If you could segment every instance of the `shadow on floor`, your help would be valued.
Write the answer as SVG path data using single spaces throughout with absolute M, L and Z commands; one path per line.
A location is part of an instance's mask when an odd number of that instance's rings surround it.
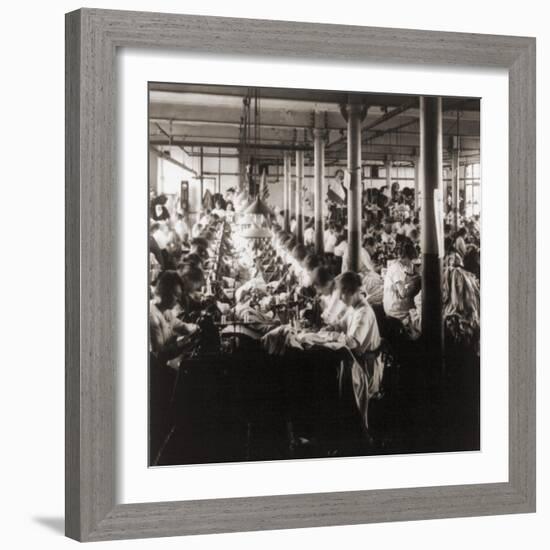
M 65 521 L 63 517 L 34 517 L 33 521 L 45 527 L 58 534 L 64 535 L 65 531 Z

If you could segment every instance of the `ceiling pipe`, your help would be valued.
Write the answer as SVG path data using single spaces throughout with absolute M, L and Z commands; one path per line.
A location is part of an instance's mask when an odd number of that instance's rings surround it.
M 206 141 L 191 141 L 178 139 L 174 139 L 170 142 L 166 139 L 155 136 L 151 136 L 149 141 L 151 146 L 179 146 L 225 148 L 239 148 L 239 141 L 232 142 Z M 313 150 L 313 146 L 306 144 L 287 144 L 259 143 L 257 146 L 258 149 L 271 150 L 295 150 L 308 151 Z

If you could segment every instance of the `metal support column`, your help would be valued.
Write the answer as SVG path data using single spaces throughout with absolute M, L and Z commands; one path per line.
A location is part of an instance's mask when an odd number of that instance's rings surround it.
M 204 165 L 204 156 L 203 147 L 201 147 L 200 150 L 200 174 L 199 172 L 200 180 L 200 211 L 202 211 L 204 195 L 204 169 L 203 171 Z
M 349 103 L 347 107 L 347 152 L 348 170 L 350 174 L 350 181 L 348 193 L 347 216 L 348 214 L 348 247 L 349 267 L 351 271 L 359 271 L 359 265 L 361 242 L 361 215 L 362 195 L 361 168 L 361 129 L 364 107 L 356 103 Z
M 442 253 L 441 249 L 443 210 L 440 194 L 443 189 L 442 174 L 442 102 L 440 97 L 420 97 L 420 137 L 422 180 L 421 243 L 422 253 L 422 335 L 429 367 L 433 369 L 442 368 L 443 364 L 442 282 Z
M 452 212 L 453 228 L 456 231 L 458 227 L 459 199 L 460 179 L 460 156 L 459 149 L 457 148 L 452 151 L 452 203 L 451 208 Z
M 303 178 L 303 150 L 296 150 L 296 188 L 295 197 L 296 225 L 296 229 L 295 233 L 297 238 L 297 243 L 303 243 L 303 209 L 302 200 Z
M 317 254 L 324 254 L 324 230 L 323 207 L 323 194 L 324 172 L 325 145 L 324 136 L 324 130 L 317 128 L 313 130 L 314 136 L 314 193 L 315 245 L 315 250 Z
M 290 229 L 290 211 L 291 173 L 291 160 L 289 152 L 285 152 L 283 162 L 284 173 L 283 184 L 284 185 L 283 192 L 283 201 L 284 221 L 284 225 L 283 229 L 288 232 Z
M 414 178 L 415 176 L 414 187 L 414 209 L 415 215 L 417 215 L 420 204 L 419 198 L 420 194 L 420 190 L 421 190 L 423 186 L 421 181 L 422 179 L 421 156 L 417 155 L 414 162 L 415 173 Z

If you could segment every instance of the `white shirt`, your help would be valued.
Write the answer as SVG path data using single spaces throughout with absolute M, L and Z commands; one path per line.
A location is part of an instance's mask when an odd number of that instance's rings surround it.
M 161 229 L 159 229 L 154 232 L 153 231 L 152 237 L 154 238 L 158 245 L 160 249 L 164 249 L 166 248 L 168 244 L 169 238 L 166 232 Z
M 190 232 L 188 224 L 183 219 L 179 219 L 174 225 L 174 229 L 180 238 L 181 239 L 183 239 L 186 234 L 188 237 Z
M 304 243 L 305 245 L 309 245 L 314 244 L 315 240 L 315 232 L 313 227 L 308 227 L 304 232 Z
M 405 236 L 410 237 L 411 232 L 416 229 L 414 225 L 412 224 L 408 224 L 404 223 L 402 227 L 402 231 Z
M 226 210 L 216 208 L 212 210 L 212 214 L 215 214 L 222 219 L 225 218 L 226 212 Z
M 325 235 L 324 244 L 324 248 L 326 253 L 330 253 L 333 254 L 335 249 L 336 241 L 337 240 L 336 236 L 332 231 L 328 231 Z
M 200 237 L 199 236 L 203 230 L 203 226 L 199 223 L 201 222 L 198 222 L 194 224 L 192 228 L 191 233 L 192 238 Z
M 395 243 L 395 239 L 393 233 L 388 233 L 385 231 L 384 230 L 381 234 L 381 239 L 382 243 L 386 244 L 387 243 Z
M 368 252 L 362 246 L 360 249 L 359 267 L 358 272 L 361 273 L 375 270 L 374 269 L 374 266 L 371 258 Z M 345 273 L 346 271 L 350 271 L 349 264 L 349 247 L 346 246 L 346 248 L 342 258 L 342 266 L 341 273 Z
M 342 257 L 347 249 L 348 245 L 347 241 L 343 241 L 334 248 L 334 254 L 339 257 Z
M 346 342 L 351 349 L 358 354 L 376 350 L 381 345 L 381 339 L 375 314 L 372 308 L 364 299 L 358 307 L 348 308 L 343 320 L 343 328 L 346 333 Z
M 366 293 L 369 304 L 374 305 L 382 305 L 384 293 L 384 280 L 379 274 L 374 271 L 369 271 L 362 276 L 363 282 L 363 289 Z
M 347 311 L 347 307 L 341 300 L 335 291 L 327 296 L 321 296 L 322 313 L 321 317 L 324 322 L 329 325 L 338 325 L 341 321 Z
M 399 319 L 405 319 L 408 315 L 409 310 L 412 306 L 412 300 L 408 297 L 402 298 L 398 289 L 406 281 L 407 275 L 405 268 L 399 260 L 395 260 L 388 263 L 387 271 L 384 280 L 384 295 L 383 304 L 386 315 Z
M 393 223 L 392 228 L 392 233 L 397 234 L 402 234 L 402 226 L 401 222 L 397 221 Z

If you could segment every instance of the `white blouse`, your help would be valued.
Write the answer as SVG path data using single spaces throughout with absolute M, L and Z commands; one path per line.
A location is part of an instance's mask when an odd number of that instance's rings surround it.
M 358 354 L 362 354 L 368 351 L 373 351 L 380 347 L 381 341 L 379 330 L 375 314 L 373 309 L 364 299 L 358 307 L 348 308 L 342 322 L 342 327 L 345 331 L 346 335 L 346 340 L 348 347 Z

